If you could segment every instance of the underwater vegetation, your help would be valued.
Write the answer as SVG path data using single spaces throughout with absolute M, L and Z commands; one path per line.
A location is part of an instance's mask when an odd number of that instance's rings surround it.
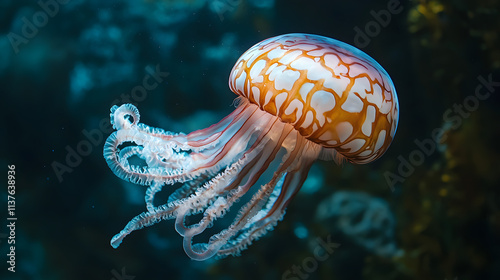
M 498 187 L 500 166 L 494 162 L 500 150 L 491 140 L 498 137 L 498 128 L 492 130 L 480 123 L 498 117 L 498 83 L 492 82 L 500 80 L 498 73 L 500 67 L 498 31 L 500 27 L 497 4 L 491 1 L 414 1 L 408 13 L 408 29 L 411 35 L 411 42 L 416 64 L 417 74 L 421 83 L 420 92 L 434 101 L 425 120 L 414 119 L 415 128 L 420 120 L 432 125 L 432 129 L 414 136 L 411 148 L 424 154 L 425 162 L 417 159 L 410 163 L 409 175 L 399 186 L 396 210 L 398 245 L 404 253 L 401 257 L 394 258 L 391 267 L 401 272 L 394 279 L 493 279 L 499 278 L 498 261 L 498 246 L 492 244 L 498 243 Z M 371 264 L 365 268 L 366 273 L 372 274 L 380 263 L 371 258 Z M 411 151 L 402 154 L 407 160 Z M 423 105 L 417 102 L 414 107 Z M 417 142 L 425 144 L 418 147 Z
M 396 246 L 394 237 L 395 223 L 395 218 L 387 202 L 383 199 L 372 197 L 366 193 L 343 191 L 337 191 L 331 197 L 327 198 L 320 202 L 317 208 L 316 217 L 321 223 L 324 223 L 330 232 L 340 231 L 344 235 L 377 255 L 388 258 L 402 254 Z

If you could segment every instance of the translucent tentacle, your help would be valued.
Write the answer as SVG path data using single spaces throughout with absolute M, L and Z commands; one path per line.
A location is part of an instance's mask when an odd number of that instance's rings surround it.
M 201 233 L 210 226 L 215 219 L 223 216 L 225 212 L 224 209 L 229 209 L 233 203 L 244 195 L 256 182 L 260 176 L 268 168 L 269 164 L 273 161 L 281 146 L 291 131 L 291 127 L 285 126 L 277 141 L 269 141 L 271 147 L 263 150 L 272 150 L 268 155 L 260 159 L 259 168 L 251 167 L 256 173 L 251 175 L 245 185 L 241 186 L 223 201 L 220 196 L 217 204 L 211 205 L 216 208 L 208 208 L 202 220 L 198 224 L 188 227 L 184 225 L 185 214 L 177 216 L 176 223 L 176 229 L 184 238 L 184 248 L 186 252 L 192 259 L 201 260 L 211 257 L 218 253 L 219 249 L 226 244 L 231 237 L 238 233 L 239 229 L 247 223 L 240 223 L 240 221 L 247 221 L 258 212 L 258 206 L 264 202 L 270 194 L 270 192 L 262 191 L 258 192 L 247 205 L 240 212 L 234 223 L 227 229 L 218 234 L 212 236 L 208 243 L 204 243 L 192 244 L 192 238 Z M 276 182 L 272 181 L 268 186 L 271 191 Z M 257 207 L 250 206 L 253 202 Z M 273 139 L 272 136 L 265 139 Z M 244 210 L 249 208 L 249 211 Z
M 267 149 L 260 147 L 265 145 L 274 146 L 274 143 L 267 139 L 264 141 L 259 143 L 256 147 L 256 149 L 250 149 L 239 163 L 237 167 L 234 167 L 234 174 L 239 176 L 227 176 L 228 174 L 219 175 L 207 184 L 211 185 L 223 182 L 227 184 L 222 188 L 218 188 L 219 190 L 216 195 L 226 194 L 225 201 L 219 200 L 219 206 L 224 202 L 224 207 L 228 208 L 238 199 L 245 194 L 252 185 L 257 181 L 260 176 L 267 168 L 269 164 L 275 156 L 277 152 L 277 149 L 268 155 L 264 155 L 263 151 Z M 206 209 L 204 219 L 199 224 L 186 227 L 184 224 L 184 218 L 188 213 L 187 211 L 178 213 L 176 221 L 176 230 L 183 236 L 201 233 L 214 219 L 221 216 L 211 215 L 211 209 Z M 243 179 L 242 173 L 245 174 L 250 170 L 252 170 L 248 180 L 244 185 L 235 190 L 234 189 Z M 198 195 L 190 198 L 191 199 L 199 199 L 196 197 L 210 197 L 210 195 L 206 193 L 198 193 Z M 191 231 L 189 230 L 194 227 L 198 227 L 197 231 Z M 232 189 L 234 191 L 227 192 Z
M 132 219 L 125 227 L 122 231 L 114 236 L 111 241 L 111 245 L 116 248 L 120 245 L 123 239 L 133 231 L 141 229 L 144 227 L 150 226 L 162 220 L 174 218 L 181 215 L 196 213 L 205 209 L 213 200 L 216 196 L 224 187 L 223 183 L 228 182 L 228 178 L 234 178 L 235 176 L 241 168 L 243 162 L 239 161 L 238 162 L 227 168 L 224 173 L 218 175 L 213 179 L 205 184 L 202 188 L 197 190 L 197 194 L 188 197 L 180 200 L 176 200 L 167 204 L 154 208 L 153 206 L 152 211 L 145 212 Z
M 163 186 L 163 183 L 157 181 L 153 181 L 153 182 L 150 186 L 146 191 L 145 198 L 146 206 L 149 212 L 154 212 L 155 208 L 153 204 L 153 202 L 155 194 L 161 191 Z
M 208 128 L 187 134 L 175 134 L 139 123 L 139 111 L 132 105 L 124 105 L 118 108 L 112 107 L 111 114 L 112 124 L 118 130 L 110 135 L 104 147 L 104 155 L 108 164 L 115 174 L 121 178 L 136 183 L 148 186 L 145 197 L 147 211 L 133 218 L 110 242 L 113 247 L 118 247 L 125 237 L 133 231 L 146 227 L 167 219 L 175 219 L 175 229 L 184 238 L 183 243 L 185 251 L 192 259 L 203 260 L 216 255 L 221 256 L 236 254 L 273 227 L 283 216 L 288 203 L 300 188 L 313 161 L 319 155 L 321 148 L 302 137 L 291 125 L 282 122 L 276 117 L 262 111 L 257 106 L 245 101 L 232 113 L 220 122 Z M 223 217 L 230 208 L 246 194 L 249 200 L 243 205 L 229 227 L 210 237 L 207 243 L 193 243 L 193 238 L 212 226 L 215 220 Z M 172 185 L 178 182 L 183 183 L 181 187 L 173 191 L 166 203 L 157 207 L 154 204 L 155 195 L 167 185 Z M 270 166 L 277 159 L 281 160 L 278 169 L 267 184 L 249 192 L 263 175 Z M 203 212 L 203 216 L 198 222 L 186 224 L 187 217 Z M 280 151 L 285 151 L 281 158 L 277 157 Z
M 288 158 L 280 167 L 269 184 L 263 187 L 263 192 L 258 195 L 253 199 L 254 203 L 247 206 L 246 209 L 250 212 L 258 210 L 257 214 L 255 215 L 242 226 L 238 227 L 239 233 L 232 235 L 237 237 L 229 240 L 218 252 L 218 256 L 233 255 L 238 255 L 240 251 L 245 249 L 254 241 L 276 226 L 277 222 L 281 220 L 285 213 L 285 209 L 289 202 L 299 190 L 306 178 L 308 171 L 312 165 L 314 156 L 320 153 L 320 147 L 314 146 L 299 136 L 296 144 L 292 151 L 288 154 Z M 264 206 L 254 202 L 266 202 Z M 239 218 L 238 221 L 246 220 Z
M 256 148 L 249 151 L 238 161 L 234 163 L 221 174 L 219 174 L 202 188 L 197 188 L 197 193 L 185 198 L 186 195 L 178 195 L 183 192 L 175 192 L 171 195 L 175 197 L 184 197 L 181 199 L 173 199 L 168 203 L 156 208 L 151 204 L 155 194 L 159 190 L 156 181 L 148 191 L 146 197 L 149 212 L 142 213 L 130 221 L 124 229 L 118 234 L 114 236 L 111 242 L 113 247 L 118 247 L 124 237 L 131 233 L 132 231 L 140 229 L 144 227 L 153 225 L 163 219 L 169 219 L 181 214 L 190 214 L 204 210 L 215 198 L 218 195 L 227 191 L 227 185 L 231 184 L 233 180 L 240 178 L 236 176 L 245 165 L 246 162 L 250 162 L 262 154 L 263 149 Z M 188 184 L 184 190 L 187 194 L 193 189 L 193 185 Z M 260 145 L 264 145 L 267 140 L 260 143 Z M 234 147 L 242 147 L 240 144 Z M 270 125 L 266 127 L 270 129 Z

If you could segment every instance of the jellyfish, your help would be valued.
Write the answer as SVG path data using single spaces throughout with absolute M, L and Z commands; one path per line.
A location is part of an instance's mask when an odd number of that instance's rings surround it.
M 110 242 L 115 249 L 133 231 L 170 219 L 175 220 L 175 229 L 183 238 L 183 246 L 187 255 L 194 260 L 204 260 L 216 256 L 238 255 L 254 241 L 276 226 L 277 222 L 283 218 L 287 206 L 300 189 L 312 164 L 318 159 L 334 161 L 339 164 L 345 161 L 357 164 L 365 164 L 382 156 L 392 141 L 398 125 L 399 107 L 395 88 L 387 72 L 372 58 L 358 49 L 345 43 L 323 36 L 307 34 L 286 34 L 267 39 L 253 46 L 238 59 L 230 74 L 229 87 L 237 96 L 235 110 L 217 124 L 186 134 L 169 132 L 140 123 L 139 109 L 130 104 L 112 107 L 110 117 L 115 132 L 109 136 L 104 146 L 103 155 L 113 173 L 121 179 L 146 186 L 145 197 L 146 211 L 132 219 Z M 209 236 L 207 242 L 195 242 L 211 227 L 217 219 L 221 220 L 230 210 L 235 213 L 225 227 Z M 155 197 L 163 188 L 174 187 L 164 204 L 156 205 Z

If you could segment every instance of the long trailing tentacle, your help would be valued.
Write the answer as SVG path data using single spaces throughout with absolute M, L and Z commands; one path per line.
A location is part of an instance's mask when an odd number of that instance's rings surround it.
M 198 187 L 195 194 L 189 196 L 178 200 L 174 200 L 164 205 L 152 209 L 152 211 L 142 213 L 131 220 L 122 231 L 113 237 L 110 244 L 115 248 L 119 246 L 124 238 L 133 231 L 138 230 L 144 227 L 150 226 L 162 220 L 175 218 L 180 215 L 197 213 L 204 210 L 207 206 L 211 204 L 218 195 L 225 191 L 226 187 L 231 183 L 230 178 L 235 179 L 247 161 L 251 160 L 257 157 L 260 153 L 255 150 L 252 152 L 246 153 L 244 157 L 226 169 L 223 173 L 219 174 L 214 178 L 208 182 L 202 187 Z
M 145 197 L 147 211 L 133 218 L 122 231 L 113 237 L 110 244 L 116 248 L 122 241 L 131 232 L 167 219 L 175 219 L 175 229 L 184 238 L 183 245 L 188 256 L 196 260 L 204 260 L 215 255 L 222 256 L 237 254 L 256 239 L 275 226 L 284 214 L 287 204 L 300 188 L 313 161 L 319 155 L 321 148 L 306 140 L 291 125 L 286 124 L 262 111 L 248 102 L 243 102 L 231 115 L 211 127 L 188 134 L 174 134 L 139 123 L 139 112 L 131 105 L 112 109 L 113 126 L 118 130 L 108 138 L 105 145 L 104 154 L 108 164 L 116 175 L 126 180 L 148 186 Z M 193 243 L 193 238 L 212 226 L 215 220 L 223 217 L 230 208 L 254 187 L 284 147 L 285 151 L 278 169 L 269 182 L 257 189 L 239 211 L 229 227 L 210 237 L 207 243 Z M 181 187 L 173 191 L 166 203 L 157 207 L 153 204 L 155 196 L 166 185 L 171 185 L 177 182 L 183 183 Z M 186 217 L 203 212 L 203 217 L 196 223 L 186 224 Z
M 231 193 L 228 197 L 224 198 L 219 197 L 214 204 L 205 211 L 203 219 L 197 224 L 186 227 L 184 224 L 186 213 L 178 213 L 176 221 L 176 229 L 184 238 L 184 247 L 186 252 L 192 259 L 203 260 L 211 257 L 218 253 L 219 249 L 226 244 L 228 239 L 238 231 L 229 231 L 226 236 L 219 234 L 213 235 L 207 243 L 192 244 L 192 238 L 202 232 L 213 223 L 214 220 L 223 216 L 226 210 L 230 208 L 232 204 L 244 195 L 256 182 L 265 171 L 276 156 L 283 142 L 291 131 L 290 127 L 286 127 L 277 141 L 268 141 L 267 146 L 260 151 L 272 151 L 268 154 L 259 158 L 255 165 L 246 165 L 252 168 L 253 172 L 245 184 L 239 187 Z M 240 217 L 235 220 L 247 219 L 250 217 Z M 265 139 L 272 139 L 272 136 Z
M 219 174 L 213 179 L 206 183 L 204 187 L 200 188 L 197 184 L 212 174 L 210 173 L 205 173 L 191 181 L 186 182 L 185 185 L 171 195 L 167 204 L 156 208 L 153 204 L 154 195 L 158 192 L 165 183 L 161 180 L 155 179 L 151 181 L 151 185 L 146 192 L 146 201 L 148 212 L 143 213 L 130 221 L 124 229 L 112 239 L 112 244 L 115 248 L 120 244 L 124 237 L 133 231 L 153 224 L 163 219 L 169 219 L 179 215 L 180 212 L 191 214 L 205 209 L 215 201 L 216 196 L 228 191 L 228 184 L 231 185 L 230 178 L 238 184 L 241 179 L 237 175 L 242 172 L 246 173 L 250 170 L 246 166 L 246 162 L 253 162 L 257 156 L 262 156 L 263 149 L 257 147 L 250 152 L 246 152 L 242 159 L 234 163 L 226 169 L 223 174 Z M 243 152 L 251 136 L 255 133 L 259 131 L 252 127 L 260 122 L 265 129 L 270 130 L 271 124 L 265 122 L 265 120 L 260 120 L 264 114 L 257 112 L 257 114 L 253 114 L 253 119 L 249 122 L 250 116 L 245 123 L 239 127 L 235 137 L 230 141 L 218 149 L 219 153 L 232 153 L 237 155 Z M 122 150 L 129 151 L 121 154 L 124 155 L 137 155 L 144 148 L 132 147 L 134 148 L 127 147 Z M 263 138 L 260 135 L 257 139 Z M 263 141 L 260 145 L 264 145 Z
M 218 251 L 218 256 L 237 255 L 242 250 L 251 244 L 253 240 L 257 239 L 275 226 L 285 213 L 285 207 L 292 197 L 297 193 L 306 177 L 308 171 L 313 161 L 309 156 L 319 152 L 318 147 L 311 146 L 312 151 L 307 151 L 308 143 L 301 137 L 297 137 L 297 142 L 293 149 L 275 174 L 270 183 L 262 187 L 261 191 L 252 200 L 240 213 L 258 213 L 250 219 L 237 219 L 238 224 L 233 224 L 233 231 L 239 231 Z

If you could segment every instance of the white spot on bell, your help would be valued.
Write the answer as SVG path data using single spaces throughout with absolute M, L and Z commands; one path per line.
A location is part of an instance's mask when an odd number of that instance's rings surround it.
M 271 50 L 267 55 L 269 59 L 274 59 L 283 56 L 287 51 L 280 48 L 276 48 L 276 49 Z
M 299 92 L 301 96 L 304 101 L 307 101 L 307 98 L 308 94 L 314 86 L 314 84 L 310 83 L 304 83 L 299 90 Z
M 264 106 L 268 104 L 269 104 L 269 102 L 271 98 L 272 97 L 274 96 L 274 92 L 272 90 L 268 90 L 266 94 L 264 104 L 261 104 Z
M 275 99 L 275 103 L 277 111 L 277 115 L 278 114 L 281 108 L 281 107 L 286 99 L 288 94 L 285 92 L 281 92 L 283 93 L 278 94 Z
M 339 60 L 338 56 L 332 54 L 328 54 L 324 56 L 325 65 L 330 68 L 332 69 L 330 70 L 335 70 L 339 64 L 340 60 Z
M 380 86 L 377 83 L 373 88 L 373 92 L 372 94 L 368 94 L 367 97 L 366 97 L 369 102 L 374 104 L 380 109 L 382 105 L 383 98 L 382 94 L 382 90 Z
M 324 68 L 321 64 L 315 63 L 313 63 L 309 68 L 307 72 L 307 78 L 311 80 L 329 79 L 330 78 L 332 77 L 332 73 Z
M 352 113 L 358 113 L 362 111 L 364 105 L 361 99 L 358 97 L 352 92 L 350 92 L 347 98 L 341 107 L 344 111 Z
M 252 66 L 249 75 L 251 79 L 253 79 L 257 77 L 259 75 L 266 65 L 267 62 L 264 60 L 259 60 Z
M 381 130 L 378 136 L 377 141 L 375 145 L 375 146 L 374 150 L 377 151 L 382 147 L 385 142 L 386 130 Z
M 335 140 L 330 140 L 326 142 L 328 145 L 336 145 L 339 143 Z
M 327 130 L 322 134 L 320 135 L 318 139 L 323 141 L 327 141 L 333 138 L 334 137 L 333 133 L 329 130 Z
M 283 65 L 282 65 L 274 68 L 271 72 L 268 77 L 270 81 L 274 81 L 276 77 L 282 74 L 283 72 L 287 67 Z
M 372 128 L 372 124 L 375 120 L 376 112 L 374 106 L 370 105 L 368 105 L 366 111 L 366 118 L 362 126 L 362 132 L 364 135 L 369 136 L 371 135 Z
M 337 134 L 341 143 L 343 142 L 350 137 L 353 131 L 353 126 L 348 122 L 340 122 L 336 127 Z
M 240 76 L 236 79 L 235 83 L 235 87 L 236 89 L 241 91 L 244 92 L 244 85 L 246 78 L 246 72 L 243 71 Z
M 295 109 L 297 109 L 296 114 L 296 120 L 297 122 L 300 118 L 302 114 L 303 107 L 303 103 L 297 99 L 293 99 L 288 106 L 285 111 L 285 114 L 289 115 L 292 114 Z
M 314 117 L 312 112 L 310 111 L 308 111 L 306 115 L 306 117 L 304 121 L 301 126 L 302 128 L 306 128 L 308 127 L 312 124 L 313 120 Z
M 308 52 L 307 55 L 312 56 L 320 56 L 324 55 L 327 51 L 331 51 L 331 50 L 323 48 L 322 49 L 311 51 Z
M 316 117 L 321 127 L 322 126 L 323 126 L 325 122 L 325 118 L 324 113 L 329 111 L 333 109 L 335 106 L 335 99 L 332 93 L 326 91 L 320 90 L 315 92 L 314 91 L 310 104 L 313 109 L 314 109 L 316 113 Z
M 252 86 L 252 91 L 254 100 L 260 105 L 260 92 L 259 88 L 258 88 L 254 86 L 253 88 Z
M 335 75 L 338 76 L 346 76 L 344 75 L 348 72 L 348 68 L 345 65 L 341 64 L 339 65 L 333 69 Z
M 248 60 L 252 57 L 256 55 L 257 51 L 255 48 L 252 48 L 250 49 L 241 56 L 240 60 L 243 61 L 247 61 L 248 63 Z M 251 65 L 247 63 L 247 66 Z
M 384 101 L 382 105 L 379 111 L 380 111 L 380 113 L 384 114 L 388 114 L 392 107 L 392 103 L 387 101 Z
M 291 63 L 293 61 L 301 54 L 302 54 L 302 51 L 298 50 L 294 51 L 293 51 L 287 54 L 279 60 L 279 62 L 286 65 Z
M 348 153 L 353 153 L 358 151 L 366 142 L 364 139 L 354 139 L 348 143 L 341 146 L 341 148 L 345 149 L 349 149 Z
M 261 83 L 265 80 L 264 79 L 262 75 L 257 76 L 254 80 L 253 78 L 252 82 L 253 84 L 257 83 Z
M 363 77 L 355 79 L 353 87 L 351 88 L 351 92 L 356 92 L 362 99 L 366 98 L 368 92 L 372 91 L 370 82 L 367 77 Z
M 247 63 L 247 67 L 251 67 L 253 63 L 259 56 L 264 50 L 258 50 L 254 51 L 252 56 L 248 59 Z
M 274 68 L 278 66 L 278 63 L 275 63 L 271 65 L 267 70 L 265 74 L 268 75 L 269 75 L 269 74 Z
M 294 83 L 297 81 L 300 76 L 300 72 L 291 70 L 285 70 L 285 71 L 281 73 L 281 75 L 276 76 L 275 81 L 275 89 L 278 90 L 282 90 L 284 89 L 290 91 L 293 87 Z
M 298 70 L 307 70 L 311 68 L 312 66 L 316 64 L 312 59 L 306 57 L 302 57 L 293 61 L 290 65 L 290 67 L 291 67 Z
M 309 44 L 300 44 L 293 47 L 299 49 L 306 51 L 309 51 L 315 49 L 319 48 L 318 47 L 317 45 Z
M 367 69 L 366 66 L 358 64 L 353 64 L 349 66 L 349 76 L 352 78 L 359 76 L 361 74 L 369 74 Z M 360 62 L 358 61 L 358 63 L 362 63 Z
M 394 137 L 395 131 L 396 133 L 397 124 L 397 120 L 393 120 L 392 122 L 390 134 L 391 138 Z
M 330 77 L 324 81 L 323 86 L 327 88 L 331 89 L 336 93 L 338 97 L 341 97 L 343 93 L 347 88 L 350 82 L 350 79 L 345 77 L 335 78 L 337 77 Z
M 362 156 L 367 156 L 373 153 L 373 151 L 369 150 L 368 150 L 361 152 L 358 156 L 364 157 Z

